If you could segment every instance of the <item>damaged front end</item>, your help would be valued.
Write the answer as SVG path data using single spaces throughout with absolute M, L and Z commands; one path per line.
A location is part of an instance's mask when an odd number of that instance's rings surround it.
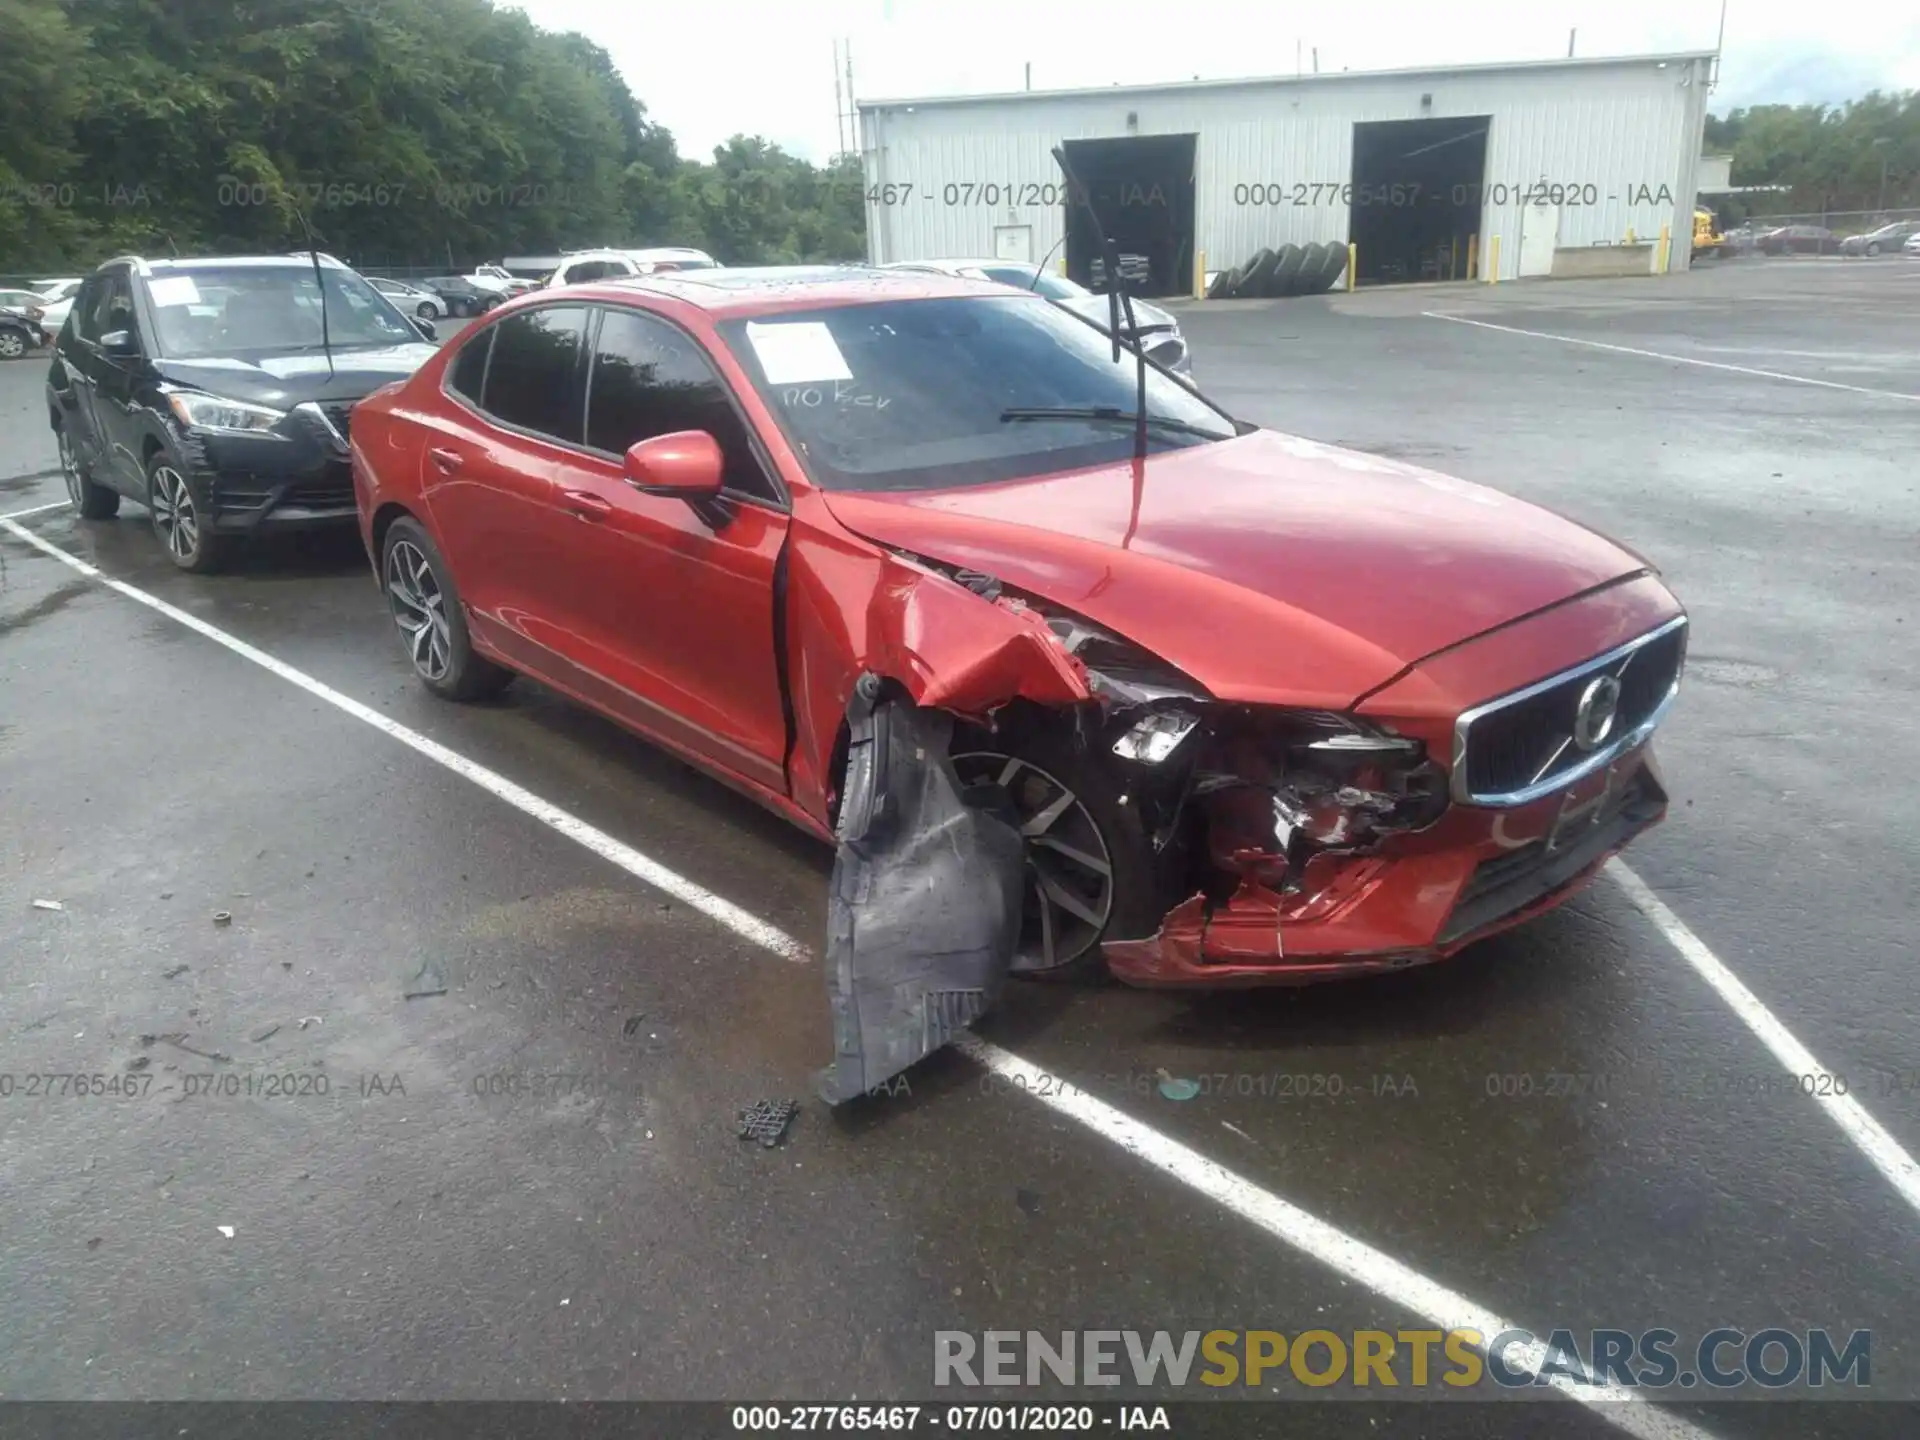
M 1291 971 L 1281 936 L 1286 925 L 1316 921 L 1364 895 L 1383 866 L 1375 857 L 1390 838 L 1431 829 L 1448 809 L 1447 776 L 1428 756 L 1422 741 L 1339 712 L 1224 703 L 1140 648 L 1073 614 L 1025 597 L 1011 601 L 1040 612 L 1065 651 L 1083 666 L 1096 705 L 1081 708 L 1079 729 L 1102 763 L 1111 765 L 1153 848 L 1153 873 L 1177 902 L 1150 938 L 1108 938 L 1101 947 L 1110 970 L 1121 980 L 1140 985 L 1274 983 Z M 1337 970 L 1319 959 L 1299 970 L 1317 977 Z M 1383 969 L 1383 962 L 1362 959 L 1349 969 Z
M 1102 948 L 1114 975 L 1133 984 L 1271 983 L 1287 969 L 1283 930 L 1289 924 L 1311 922 L 1362 896 L 1382 866 L 1374 857 L 1389 839 L 1433 827 L 1448 807 L 1446 774 L 1427 758 L 1422 743 L 1334 712 L 1215 705 L 1210 707 L 1155 707 L 1130 722 L 1113 744 L 1116 757 L 1136 768 L 1140 802 L 1169 846 L 1184 836 L 1185 900 L 1168 913 L 1157 935 L 1142 939 L 1109 939 Z

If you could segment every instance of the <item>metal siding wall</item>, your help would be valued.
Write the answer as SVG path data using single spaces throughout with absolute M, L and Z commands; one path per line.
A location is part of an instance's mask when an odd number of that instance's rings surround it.
M 1245 261 L 1260 246 L 1346 240 L 1350 213 L 1344 204 L 1235 204 L 1236 185 L 1348 184 L 1354 123 L 1491 114 L 1485 182 L 1489 185 L 1594 184 L 1599 203 L 1561 208 L 1560 245 L 1617 243 L 1631 226 L 1640 238 L 1657 239 L 1661 224 L 1672 225 L 1677 269 L 1684 265 L 1704 105 L 1704 67 L 1681 60 L 1658 70 L 1652 62 L 1527 70 L 1377 77 L 1313 77 L 1203 90 L 1010 98 L 992 103 L 900 107 L 866 114 L 866 183 L 912 182 L 912 198 L 893 206 L 869 204 L 870 257 L 875 261 L 992 255 L 995 224 L 1031 224 L 1036 257 L 1058 242 L 1063 227 L 1060 207 L 948 205 L 945 184 L 1055 185 L 1060 179 L 1049 152 L 1059 140 L 1197 132 L 1196 243 L 1214 269 Z M 1479 234 L 1502 236 L 1501 278 L 1517 276 L 1521 203 L 1487 204 Z M 1672 203 L 1632 202 L 1628 191 L 1665 185 Z

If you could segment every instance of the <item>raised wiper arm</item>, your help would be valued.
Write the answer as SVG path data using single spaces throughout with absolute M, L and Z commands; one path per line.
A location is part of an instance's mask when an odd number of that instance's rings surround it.
M 1087 407 L 1013 407 L 1002 411 L 999 418 L 1003 422 L 1040 421 L 1048 420 L 1113 422 L 1158 429 L 1215 440 L 1226 438 L 1209 429 L 1176 419 L 1126 411 L 1114 406 L 1091 406 Z

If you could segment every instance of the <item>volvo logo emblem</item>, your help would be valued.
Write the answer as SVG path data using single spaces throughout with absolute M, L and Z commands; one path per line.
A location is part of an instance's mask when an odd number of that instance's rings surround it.
M 1619 680 L 1612 675 L 1600 675 L 1590 682 L 1581 695 L 1577 708 L 1572 737 L 1574 745 L 1584 753 L 1595 750 L 1607 741 L 1614 727 L 1621 688 Z

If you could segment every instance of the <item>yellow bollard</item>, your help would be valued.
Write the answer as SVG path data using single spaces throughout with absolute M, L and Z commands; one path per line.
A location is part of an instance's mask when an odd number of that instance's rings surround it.
M 1357 285 L 1357 243 L 1350 242 L 1348 247 L 1347 288 L 1349 293 L 1355 292 Z
M 1626 230 L 1625 243 L 1630 246 L 1637 243 L 1636 232 L 1631 226 Z
M 1469 236 L 1465 273 L 1470 281 L 1478 275 L 1477 237 L 1477 231 Z
M 1450 253 L 1448 277 L 1449 281 L 1457 280 L 1458 276 L 1459 250 L 1457 233 L 1450 240 Z
M 1487 284 L 1495 284 L 1499 283 L 1500 265 L 1500 236 L 1496 234 L 1491 238 L 1488 252 L 1489 262 L 1487 280 Z
M 1206 251 L 1196 252 L 1193 282 L 1195 299 L 1206 299 Z
M 1670 264 L 1670 225 L 1662 224 L 1656 260 L 1656 273 L 1668 273 Z

